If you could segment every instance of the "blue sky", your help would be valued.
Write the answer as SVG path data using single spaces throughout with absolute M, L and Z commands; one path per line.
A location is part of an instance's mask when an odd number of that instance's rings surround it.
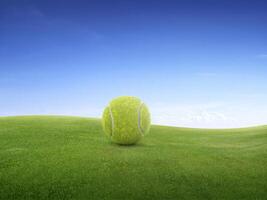
M 124 95 L 138 96 L 146 102 L 151 110 L 153 123 L 178 126 L 201 127 L 234 127 L 267 124 L 267 1 L 211 0 L 137 0 L 133 1 L 83 0 L 0 0 L 0 115 L 56 114 L 100 117 L 104 106 L 114 97 Z

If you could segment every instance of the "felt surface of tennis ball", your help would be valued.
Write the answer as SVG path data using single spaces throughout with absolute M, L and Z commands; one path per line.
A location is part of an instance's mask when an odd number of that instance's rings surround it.
M 109 104 L 104 110 L 103 114 L 102 119 L 103 128 L 105 133 L 111 141 L 115 143 L 120 144 L 128 145 L 137 143 L 150 129 L 150 115 L 149 111 L 147 107 L 139 98 L 130 96 L 124 96 L 113 99 Z

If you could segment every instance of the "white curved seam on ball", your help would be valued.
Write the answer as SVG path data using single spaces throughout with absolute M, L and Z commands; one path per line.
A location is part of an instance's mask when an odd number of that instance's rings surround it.
M 109 112 L 111 120 L 111 128 L 112 126 L 111 131 L 111 138 L 113 136 L 114 128 L 114 120 L 111 108 L 111 105 L 107 106 L 109 107 Z
M 144 132 L 141 126 L 141 109 L 144 104 L 142 101 L 138 109 L 138 127 L 139 131 L 141 134 L 142 136 L 144 133 Z

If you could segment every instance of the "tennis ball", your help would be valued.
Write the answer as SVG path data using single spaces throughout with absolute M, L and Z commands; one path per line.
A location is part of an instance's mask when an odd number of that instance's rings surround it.
M 110 102 L 108 106 L 104 110 L 102 120 L 103 127 L 105 134 L 109 137 L 112 142 L 119 144 L 128 145 L 137 143 L 149 130 L 150 126 L 150 115 L 149 111 L 147 107 L 139 98 L 130 96 L 123 96 L 116 98 Z

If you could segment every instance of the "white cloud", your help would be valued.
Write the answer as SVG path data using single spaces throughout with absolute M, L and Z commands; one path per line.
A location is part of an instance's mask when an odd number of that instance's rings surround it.
M 231 103 L 217 102 L 212 102 L 204 104 L 193 104 L 165 103 L 147 103 L 151 112 L 152 122 L 154 124 L 182 127 L 205 128 L 231 128 L 244 127 L 267 124 L 267 105 L 264 101 L 259 103 L 253 102 L 241 103 L 235 102 Z M 101 117 L 104 105 L 97 105 L 91 106 L 87 103 L 83 103 L 75 106 L 71 105 L 61 105 L 56 103 L 51 107 L 47 108 L 45 104 L 39 104 L 26 109 L 24 106 L 14 105 L 14 109 L 11 111 L 3 106 L 0 115 L 5 116 L 9 115 L 42 114 L 50 114 L 70 115 L 90 117 Z
M 208 128 L 227 128 L 244 127 L 258 125 L 263 124 L 267 124 L 267 105 L 265 109 L 261 107 L 253 105 L 242 104 L 234 104 L 218 103 L 216 103 L 200 104 L 176 105 L 178 104 L 169 105 L 157 104 L 150 106 L 152 115 L 152 122 L 156 124 L 185 127 Z

